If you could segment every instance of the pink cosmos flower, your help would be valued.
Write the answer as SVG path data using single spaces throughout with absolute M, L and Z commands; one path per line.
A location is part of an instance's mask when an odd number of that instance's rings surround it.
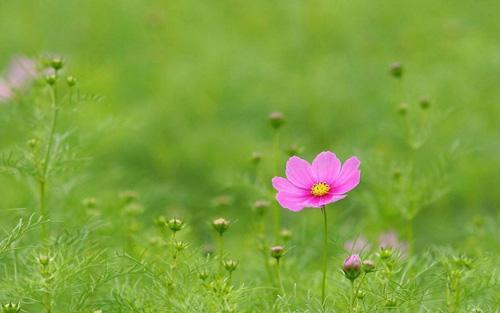
M 273 187 L 278 191 L 276 198 L 281 206 L 293 211 L 299 211 L 306 207 L 320 208 L 328 204 L 345 198 L 347 193 L 358 185 L 360 181 L 359 158 L 352 156 L 342 166 L 340 161 L 335 154 L 329 151 L 325 151 L 316 156 L 311 165 L 310 163 L 296 156 L 289 158 L 286 165 L 286 174 L 287 178 L 279 177 L 274 177 L 272 180 Z
M 0 78 L 0 103 L 7 102 L 12 96 L 12 91 L 8 84 L 5 82 Z

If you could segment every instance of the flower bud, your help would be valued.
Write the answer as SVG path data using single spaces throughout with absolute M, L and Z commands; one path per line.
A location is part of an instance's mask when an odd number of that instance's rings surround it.
M 279 263 L 280 258 L 281 258 L 284 256 L 285 252 L 285 250 L 283 246 L 273 246 L 270 250 L 271 257 L 275 258 Z
M 262 159 L 262 154 L 259 152 L 253 152 L 250 158 L 251 163 L 255 165 L 259 164 Z
M 58 57 L 57 58 L 53 58 L 50 62 L 50 66 L 55 70 L 57 71 L 63 68 L 64 63 L 62 59 Z
M 283 241 L 288 242 L 290 239 L 291 241 L 292 236 L 292 232 L 288 229 L 283 229 L 282 231 L 281 229 L 280 235 Z
M 269 120 L 271 124 L 271 125 L 274 129 L 278 129 L 283 125 L 284 121 L 284 116 L 282 112 L 271 112 L 269 115 Z
M 103 311 L 101 310 L 96 310 L 92 313 L 103 313 Z
M 21 311 L 20 304 L 17 304 L 10 302 L 9 303 L 2 305 L 2 312 L 5 313 L 17 313 Z
M 123 200 L 126 203 L 130 203 L 138 200 L 139 196 L 137 192 L 133 191 L 124 191 L 119 194 L 119 198 Z
M 260 216 L 263 216 L 270 205 L 270 202 L 266 200 L 256 200 L 253 205 L 252 208 L 255 213 Z
M 75 77 L 73 76 L 67 76 L 66 78 L 66 82 L 69 87 L 74 87 L 72 86 L 76 85 L 76 81 L 77 82 Z
M 225 260 L 224 262 L 223 260 L 223 265 L 226 270 L 231 274 L 232 272 L 236 270 L 239 264 L 239 262 L 234 260 Z
M 359 299 L 363 299 L 365 296 L 365 292 L 361 290 L 358 290 L 356 293 L 356 297 Z
M 375 263 L 371 260 L 364 260 L 362 263 L 363 270 L 365 273 L 369 273 L 374 271 L 375 267 Z
M 352 255 L 345 259 L 343 266 L 343 270 L 345 274 L 346 278 L 347 278 L 352 281 L 353 281 L 361 274 L 361 270 L 362 264 L 360 259 L 358 255 Z
M 217 218 L 219 219 L 215 219 L 212 223 L 213 228 L 222 236 L 224 232 L 226 232 L 230 225 L 230 222 L 227 220 L 223 218 Z
M 175 233 L 181 230 L 185 227 L 185 222 L 177 218 L 171 218 L 173 219 L 169 219 L 166 223 L 167 226 L 171 231 Z
M 42 265 L 44 267 L 48 266 L 50 260 L 49 256 L 42 254 L 40 254 L 36 259 L 40 265 Z
M 380 258 L 386 260 L 392 257 L 393 253 L 394 252 L 392 247 L 384 247 L 382 246 L 381 245 L 379 254 Z
M 57 76 L 54 74 L 48 74 L 50 75 L 46 75 L 45 78 L 46 83 L 50 85 L 54 85 L 55 84 L 57 80 Z
M 28 145 L 31 149 L 37 148 L 35 147 L 39 144 L 39 140 L 37 138 L 33 138 L 29 140 L 28 141 L 27 143 Z
M 397 78 L 401 78 L 403 74 L 403 69 L 402 65 L 398 62 L 394 62 L 396 63 L 392 63 L 389 68 L 389 71 L 391 75 Z
M 430 101 L 428 97 L 421 97 L 419 101 L 420 108 L 424 110 L 429 108 L 430 106 Z
M 406 115 L 406 114 L 408 110 L 408 104 L 406 102 L 402 102 L 397 106 L 396 110 L 398 114 L 399 113 L 401 115 Z
M 205 257 L 208 257 L 214 254 L 215 252 L 215 247 L 211 244 L 204 244 L 202 248 L 202 252 Z
M 392 298 L 390 298 L 386 300 L 385 305 L 386 308 L 396 308 L 397 304 L 397 303 L 396 299 Z
M 97 200 L 95 198 L 91 197 L 87 198 L 85 198 L 82 202 L 83 205 L 87 208 L 95 208 L 97 205 Z
M 203 270 L 199 272 L 198 277 L 203 281 L 205 281 L 209 276 L 209 272 L 207 270 Z
M 301 153 L 303 149 L 299 146 L 296 144 L 290 144 L 290 145 L 286 147 L 285 151 L 290 157 L 293 156 L 297 155 Z

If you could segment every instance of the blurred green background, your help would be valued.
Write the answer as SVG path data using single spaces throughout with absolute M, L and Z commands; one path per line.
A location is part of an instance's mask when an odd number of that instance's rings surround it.
M 244 223 L 250 216 L 250 202 L 271 195 L 248 188 L 246 181 L 252 170 L 249 160 L 252 151 L 263 152 L 262 178 L 269 185 L 272 174 L 283 174 L 285 154 L 280 155 L 280 173 L 274 172 L 271 160 L 273 133 L 267 119 L 270 111 L 283 111 L 287 119 L 281 133 L 281 148 L 293 143 L 305 149 L 300 155 L 310 160 L 318 151 L 333 150 L 343 159 L 356 153 L 363 160 L 363 184 L 337 207 L 359 233 L 370 227 L 378 231 L 389 228 L 404 228 L 404 221 L 384 220 L 380 206 L 366 200 L 375 197 L 394 168 L 413 159 L 419 171 L 431 170 L 440 155 L 454 151 L 448 169 L 449 193 L 423 209 L 416 221 L 417 246 L 424 246 L 431 242 L 444 244 L 461 241 L 464 227 L 479 215 L 498 219 L 500 134 L 498 127 L 500 112 L 500 46 L 498 40 L 500 1 L 265 1 L 261 0 L 247 1 L 46 1 L 2 0 L 0 4 L 0 69 L 5 67 L 13 55 L 37 56 L 46 53 L 64 54 L 69 72 L 77 76 L 80 90 L 102 96 L 101 101 L 79 105 L 76 112 L 64 115 L 60 127 L 78 129 L 81 154 L 91 158 L 73 191 L 62 214 L 72 215 L 82 211 L 80 200 L 92 195 L 108 204 L 120 190 L 138 190 L 146 208 L 144 221 L 149 221 L 159 214 L 180 212 L 201 223 L 222 214 Z M 414 154 L 405 143 L 402 118 L 394 108 L 403 100 L 416 110 L 421 96 L 432 99 L 428 114 L 436 118 L 425 145 Z M 33 199 L 24 185 L 13 178 L 1 176 L 0 205 L 4 219 L 10 217 L 10 208 L 33 207 Z M 0 128 L 0 149 L 8 149 L 29 139 L 29 130 L 17 120 L 3 119 Z M 402 85 L 388 74 L 388 65 L 396 61 L 402 62 L 405 71 Z M 214 203 L 220 195 L 230 197 L 230 205 L 222 208 Z M 299 216 L 287 213 L 286 217 L 291 224 Z M 7 114 L 10 106 L 0 106 L 0 114 Z

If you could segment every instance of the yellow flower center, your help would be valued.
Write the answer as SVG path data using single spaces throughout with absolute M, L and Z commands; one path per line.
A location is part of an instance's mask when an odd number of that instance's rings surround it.
M 327 184 L 322 182 L 314 184 L 311 188 L 311 194 L 317 197 L 323 196 L 327 194 L 330 191 L 331 187 Z

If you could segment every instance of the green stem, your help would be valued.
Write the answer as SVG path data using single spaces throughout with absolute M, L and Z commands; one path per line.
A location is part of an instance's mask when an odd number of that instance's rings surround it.
M 354 280 L 350 280 L 351 282 L 351 295 L 350 308 L 349 312 L 351 312 L 352 313 L 354 308 L 355 298 L 355 293 Z
M 328 228 L 327 215 L 324 205 L 321 209 L 322 215 L 323 213 L 324 226 L 324 230 L 323 263 L 323 275 L 322 279 L 321 296 L 321 302 L 324 309 L 326 305 L 325 301 L 326 297 L 325 295 L 326 287 L 326 283 L 328 263 Z
M 286 295 L 283 283 L 281 276 L 281 265 L 279 259 L 277 259 L 277 275 L 281 291 L 282 295 L 284 296 Z
M 223 236 L 224 235 L 220 234 L 219 239 L 219 268 L 220 274 L 222 277 L 223 273 L 223 264 L 224 246 L 224 241 Z
M 47 149 L 43 161 L 41 174 L 38 180 L 39 186 L 39 208 L 40 214 L 42 219 L 48 220 L 48 213 L 46 209 L 46 192 L 49 164 L 51 160 L 51 154 L 54 141 L 54 136 L 56 128 L 57 122 L 58 113 L 59 109 L 57 105 L 57 100 L 56 89 L 55 85 L 50 86 L 51 102 L 51 107 L 53 112 L 50 130 L 48 137 L 47 143 Z M 41 228 L 41 239 L 46 242 L 48 238 L 48 231 L 47 233 L 46 223 L 42 223 Z
M 275 130 L 274 134 L 273 143 L 273 170 L 276 176 L 279 172 L 279 165 L 278 167 L 279 159 L 279 148 L 280 136 L 279 130 Z M 275 231 L 276 239 L 278 239 L 280 234 L 281 228 L 281 207 L 277 205 L 274 214 Z

